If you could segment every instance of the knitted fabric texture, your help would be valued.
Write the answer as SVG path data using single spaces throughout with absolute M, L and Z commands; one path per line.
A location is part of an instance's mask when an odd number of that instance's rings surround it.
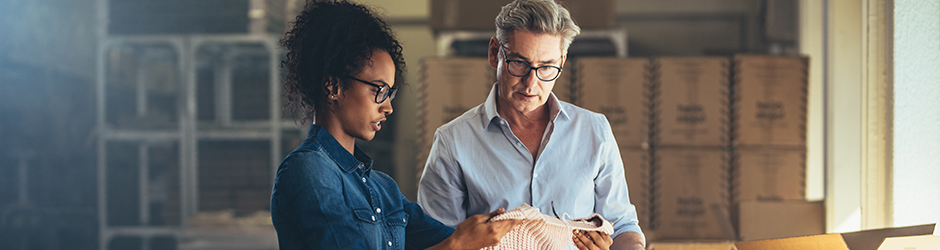
M 539 211 L 527 204 L 522 205 L 492 218 L 491 221 L 496 221 L 510 219 L 526 219 L 524 223 L 519 225 L 503 237 L 498 245 L 484 248 L 486 250 L 542 249 L 563 249 L 569 245 L 573 245 L 571 230 L 593 231 L 597 231 L 612 235 L 613 231 L 612 223 L 605 220 L 602 216 L 595 214 L 586 218 L 570 220 L 562 220 L 549 215 L 541 214 Z

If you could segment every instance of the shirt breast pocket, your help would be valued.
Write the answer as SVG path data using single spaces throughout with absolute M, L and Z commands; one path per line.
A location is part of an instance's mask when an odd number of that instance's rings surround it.
M 366 244 L 373 247 L 381 246 L 383 237 L 380 218 L 375 214 L 374 214 L 370 208 L 362 207 L 360 208 L 353 208 L 353 213 L 356 219 L 361 235 L 365 236 L 365 239 L 373 241 Z
M 405 229 L 407 225 L 409 219 L 409 215 L 402 210 L 391 212 L 386 219 L 386 222 L 391 232 L 394 244 L 401 247 L 394 247 L 397 249 L 403 249 L 404 247 L 406 230 Z

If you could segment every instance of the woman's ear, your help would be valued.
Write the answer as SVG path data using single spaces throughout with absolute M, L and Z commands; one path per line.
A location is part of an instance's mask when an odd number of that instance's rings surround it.
M 330 77 L 329 81 L 327 83 L 324 87 L 326 91 L 328 100 L 330 102 L 338 100 L 339 97 L 342 91 L 342 89 L 337 79 L 333 77 Z

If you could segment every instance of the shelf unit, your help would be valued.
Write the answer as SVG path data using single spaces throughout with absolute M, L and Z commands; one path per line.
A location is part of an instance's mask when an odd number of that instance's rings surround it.
M 179 239 L 186 227 L 188 219 L 200 209 L 200 141 L 250 141 L 267 143 L 269 151 L 265 164 L 269 173 L 269 188 L 279 163 L 285 153 L 282 143 L 284 134 L 306 136 L 306 127 L 302 128 L 292 121 L 283 121 L 281 108 L 280 53 L 276 48 L 277 36 L 252 35 L 176 35 L 106 36 L 98 46 L 96 92 L 97 105 L 98 201 L 99 249 L 107 249 L 116 237 L 140 237 L 141 249 L 148 250 L 152 239 L 160 237 Z M 268 71 L 258 90 L 267 90 L 266 105 L 250 119 L 237 119 L 233 91 L 233 75 L 242 72 L 237 69 L 246 59 L 255 65 L 247 66 Z M 201 82 L 200 72 L 212 72 L 211 83 Z M 173 221 L 153 220 L 162 214 Z M 211 89 L 211 97 L 205 98 L 208 94 L 202 89 Z M 137 161 L 122 161 L 121 155 Z M 117 215 L 132 213 L 134 218 Z M 137 187 L 121 185 L 133 182 Z M 156 212 L 151 208 L 164 208 Z M 214 108 L 201 109 L 210 105 Z

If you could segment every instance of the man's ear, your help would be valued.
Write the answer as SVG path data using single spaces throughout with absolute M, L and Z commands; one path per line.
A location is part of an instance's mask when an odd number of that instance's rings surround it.
M 498 56 L 500 46 L 499 41 L 495 36 L 490 38 L 488 49 L 488 59 L 489 63 L 492 68 L 498 68 L 499 59 Z

